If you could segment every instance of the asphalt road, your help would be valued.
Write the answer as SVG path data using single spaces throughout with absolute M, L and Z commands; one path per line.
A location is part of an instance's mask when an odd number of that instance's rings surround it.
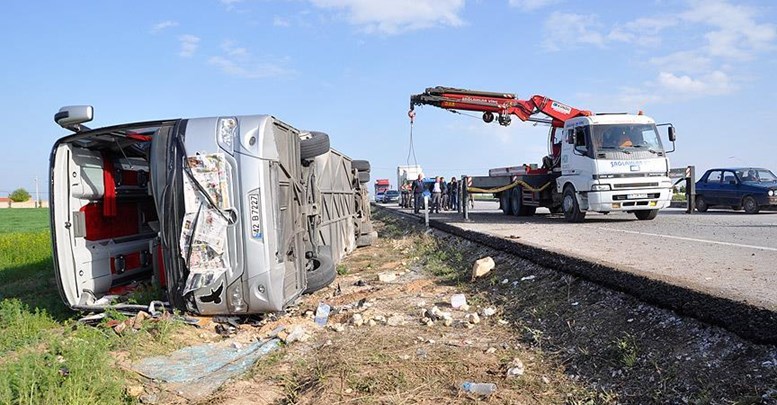
M 565 222 L 562 215 L 553 215 L 541 208 L 534 217 L 512 217 L 503 215 L 495 202 L 478 201 L 470 216 L 471 222 L 465 222 L 460 214 L 450 213 L 432 214 L 431 217 L 465 229 L 514 240 L 522 243 L 603 264 L 675 285 L 777 311 L 777 216 L 777 212 L 764 212 L 754 215 L 731 211 L 714 211 L 689 215 L 681 209 L 663 209 L 657 218 L 651 221 L 637 221 L 633 214 L 618 213 L 608 215 L 589 213 L 582 224 L 570 224 Z

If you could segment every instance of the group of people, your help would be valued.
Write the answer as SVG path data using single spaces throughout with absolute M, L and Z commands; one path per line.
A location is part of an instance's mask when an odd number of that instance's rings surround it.
M 442 210 L 456 210 L 459 208 L 460 184 L 454 176 L 447 183 L 442 176 L 435 177 L 435 181 L 425 185 L 423 174 L 419 174 L 417 179 L 410 183 L 402 186 L 402 201 L 401 205 L 406 208 L 413 208 L 415 213 L 419 213 L 423 205 L 423 199 L 424 191 L 429 191 L 431 198 L 429 208 L 429 212 L 438 213 Z

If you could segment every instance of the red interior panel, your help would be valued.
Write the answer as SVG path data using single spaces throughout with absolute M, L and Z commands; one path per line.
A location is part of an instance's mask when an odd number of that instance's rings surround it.
M 136 202 L 118 202 L 116 205 L 116 215 L 109 217 L 104 216 L 104 210 L 103 203 L 99 202 L 96 203 L 92 202 L 83 207 L 79 210 L 85 214 L 86 232 L 85 239 L 94 241 L 131 235 L 139 233 L 139 214 L 138 207 Z

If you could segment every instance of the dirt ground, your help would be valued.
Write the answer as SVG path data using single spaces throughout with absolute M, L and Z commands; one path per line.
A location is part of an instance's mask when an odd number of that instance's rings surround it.
M 242 325 L 234 336 L 222 338 L 207 321 L 195 340 L 246 343 L 272 335 L 282 326 L 286 329 L 278 335 L 289 342 L 262 359 L 244 377 L 228 383 L 208 397 L 192 402 L 151 382 L 145 382 L 145 403 L 256 404 L 432 403 L 603 404 L 687 403 L 698 404 L 777 404 L 777 348 L 747 342 L 723 330 L 644 304 L 634 298 L 447 234 L 426 230 L 416 223 L 378 211 L 375 223 L 381 237 L 373 246 L 356 250 L 338 268 L 338 278 L 332 286 L 304 297 L 285 314 L 267 317 L 254 326 Z M 470 272 L 475 259 L 491 256 L 497 265 L 490 273 L 473 281 Z M 464 392 L 460 387 L 466 381 L 496 384 L 496 390 L 490 397 Z M 325 328 L 314 324 L 313 316 L 320 301 L 333 307 Z M 450 307 L 453 294 L 465 294 L 469 311 Z M 302 339 L 288 338 L 289 333 Z

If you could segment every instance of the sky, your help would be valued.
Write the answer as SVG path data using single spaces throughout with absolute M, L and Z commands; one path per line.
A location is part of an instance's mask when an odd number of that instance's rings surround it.
M 508 127 L 483 123 L 476 114 L 455 114 L 430 106 L 418 107 L 412 134 L 415 155 L 410 154 L 411 127 L 407 114 L 410 96 L 436 85 L 516 94 L 525 99 L 537 93 L 578 108 L 601 112 L 643 112 L 661 123 L 673 123 L 677 132 L 676 152 L 669 155 L 673 167 L 696 166 L 699 173 L 713 166 L 761 166 L 777 171 L 777 130 L 768 128 L 777 113 L 777 2 L 762 0 L 649 0 L 645 1 L 521 0 L 246 0 L 91 1 L 67 2 L 51 1 L 6 1 L 0 33 L 2 57 L 0 80 L 0 138 L 0 197 L 21 186 L 34 193 L 37 177 L 42 198 L 47 199 L 49 154 L 55 140 L 69 133 L 55 124 L 52 116 L 63 105 L 89 104 L 95 107 L 94 127 L 146 120 L 244 114 L 270 114 L 298 128 L 328 132 L 333 147 L 356 159 L 371 161 L 373 178 L 387 178 L 396 186 L 396 167 L 410 163 L 421 165 L 428 176 L 485 175 L 489 168 L 539 162 L 547 152 L 547 128 L 517 121 Z

